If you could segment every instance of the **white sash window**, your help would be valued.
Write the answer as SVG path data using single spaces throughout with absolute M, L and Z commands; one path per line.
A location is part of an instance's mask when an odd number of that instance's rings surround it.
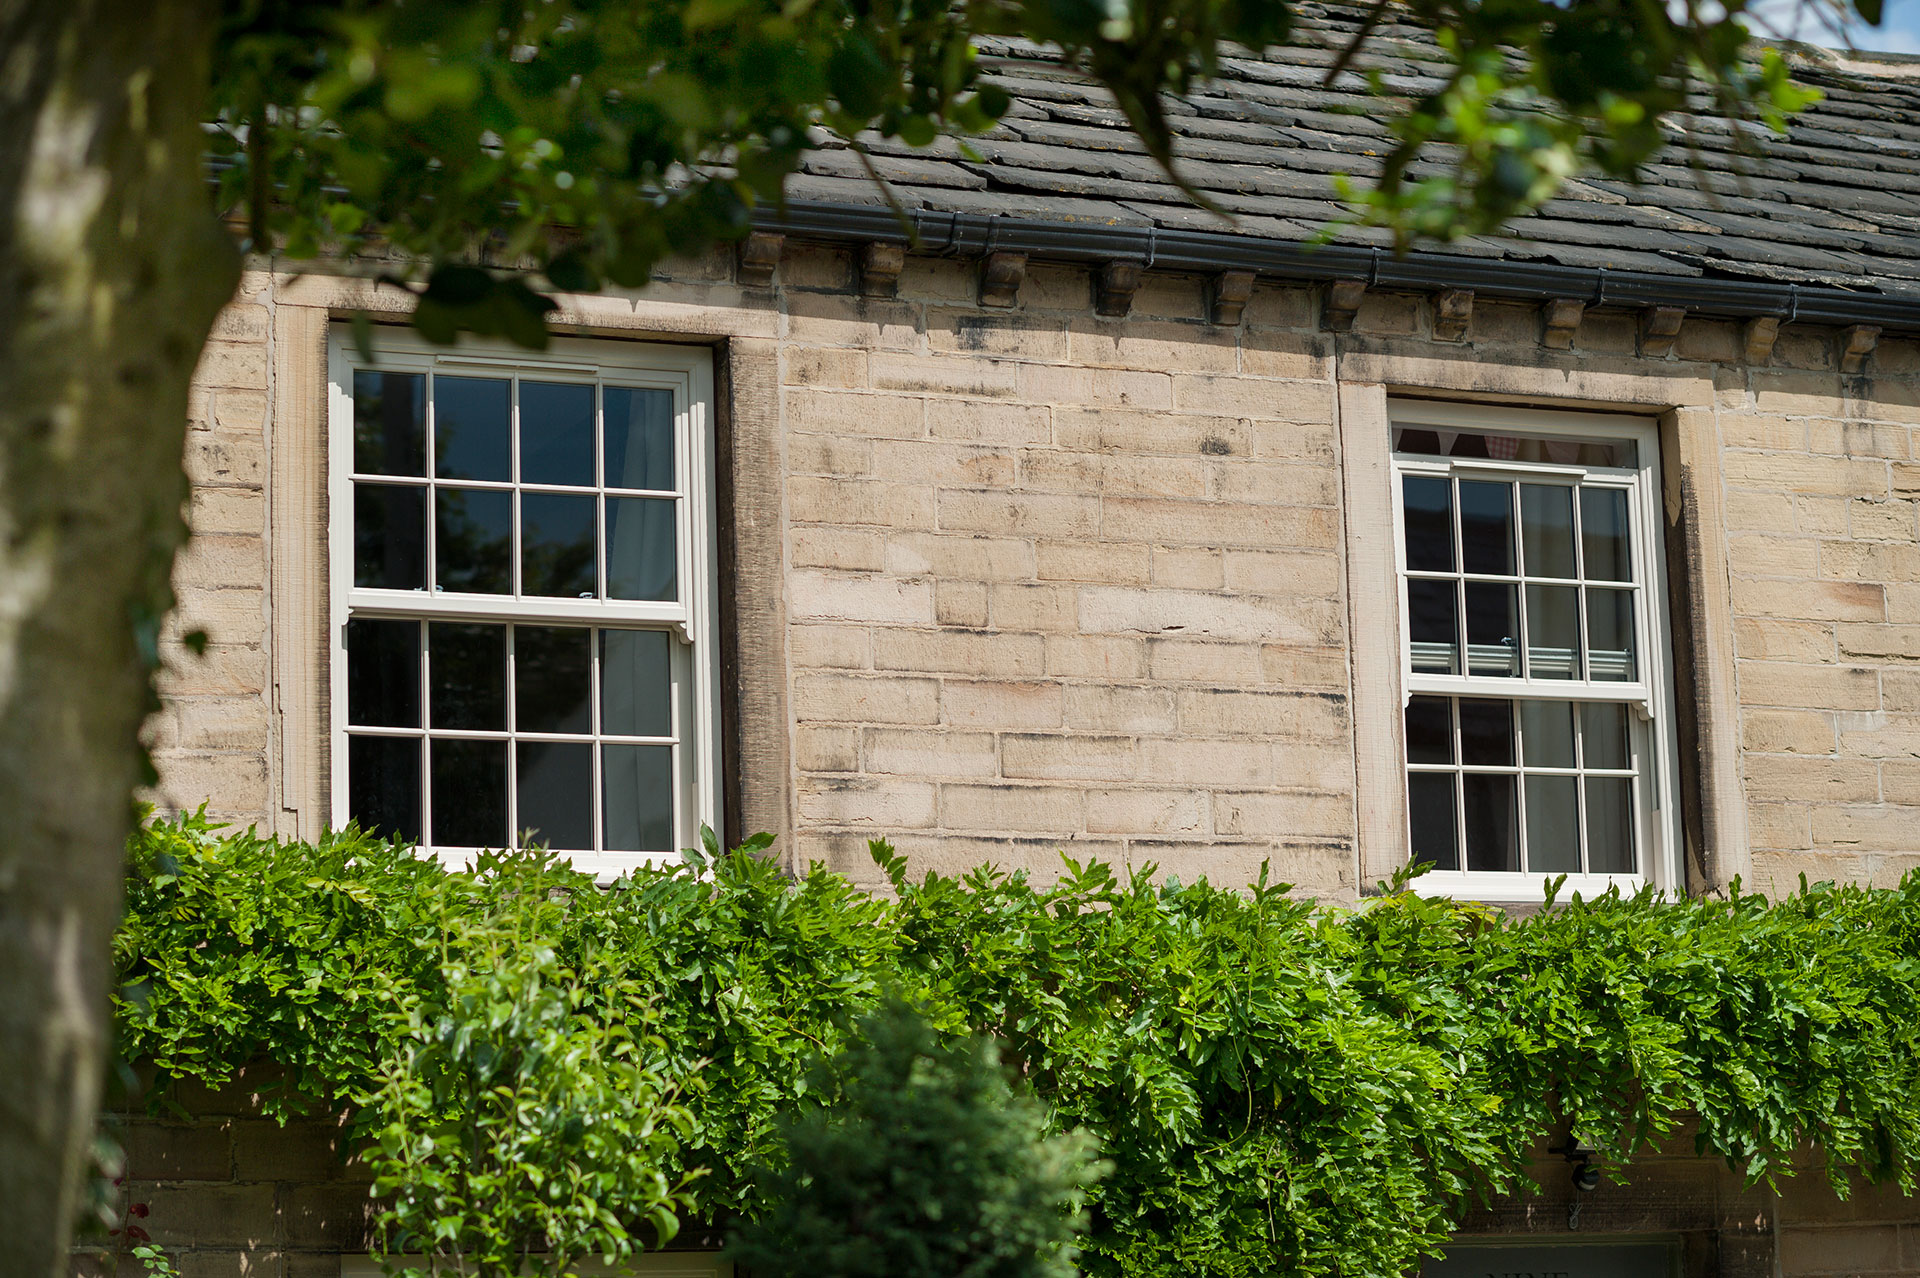
M 1391 404 L 1405 702 L 1405 757 L 1411 858 L 1432 865 L 1426 888 L 1497 899 L 1537 899 L 1546 876 L 1568 875 L 1567 890 L 1677 883 L 1676 767 L 1672 741 L 1670 656 L 1659 513 L 1657 428 L 1641 417 L 1474 407 L 1407 400 Z
M 472 341 L 438 349 L 399 329 L 376 335 L 369 362 L 340 331 L 331 348 L 330 426 L 334 819 L 415 841 L 448 860 L 531 839 L 568 854 L 578 867 L 606 875 L 696 843 L 700 823 L 718 824 L 711 369 L 704 349 L 568 339 L 539 354 Z

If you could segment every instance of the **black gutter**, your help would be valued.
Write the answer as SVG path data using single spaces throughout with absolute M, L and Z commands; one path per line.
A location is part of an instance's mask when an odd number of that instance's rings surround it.
M 1386 291 L 1469 289 L 1477 295 L 1539 301 L 1574 298 L 1591 306 L 1680 307 L 1697 314 L 1738 318 L 1776 316 L 1785 321 L 1841 326 L 1863 324 L 1890 330 L 1920 330 L 1920 300 L 1793 283 L 1662 275 L 1653 273 L 1473 258 L 1421 251 L 1399 255 L 1379 249 L 1331 244 L 1317 246 L 1230 233 L 1082 222 L 1053 222 L 1000 215 L 907 210 L 913 235 L 895 212 L 886 207 L 789 200 L 783 211 L 765 207 L 754 212 L 754 228 L 810 239 L 916 244 L 915 252 L 948 256 L 976 256 L 995 251 L 1017 252 L 1044 259 L 1092 262 L 1128 261 L 1152 268 L 1197 273 L 1247 269 L 1271 277 L 1305 281 L 1356 279 Z

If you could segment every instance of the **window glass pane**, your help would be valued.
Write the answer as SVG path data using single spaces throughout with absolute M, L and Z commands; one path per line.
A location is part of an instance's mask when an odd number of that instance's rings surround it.
M 435 494 L 436 515 L 435 580 L 436 590 L 496 594 L 511 594 L 511 492 L 440 487 Z
M 433 844 L 445 847 L 503 847 L 507 842 L 507 742 L 434 738 L 431 743 Z
M 1616 703 L 1592 702 L 1582 706 L 1583 762 L 1587 769 L 1626 769 L 1629 765 L 1627 734 L 1627 707 Z
M 1453 762 L 1453 739 L 1449 698 L 1416 696 L 1410 698 L 1405 716 L 1407 754 L 1409 763 L 1442 764 Z
M 554 850 L 590 850 L 592 846 L 592 744 L 585 742 L 522 742 L 517 744 L 517 818 L 524 841 L 538 842 Z
M 594 389 L 590 386 L 521 381 L 520 388 L 520 419 L 521 483 L 594 486 L 593 428 L 594 422 Z
M 1571 776 L 1530 775 L 1525 778 L 1527 871 L 1537 873 L 1578 873 L 1580 869 L 1580 851 L 1578 828 L 1577 779 Z
M 1514 872 L 1520 869 L 1516 833 L 1514 775 L 1466 773 L 1462 777 L 1467 869 L 1484 872 Z
M 601 632 L 602 734 L 621 736 L 671 736 L 670 637 L 666 631 L 605 630 Z
M 1521 484 L 1520 491 L 1523 565 L 1526 576 L 1572 578 L 1577 575 L 1574 551 L 1573 489 L 1562 485 Z
M 1451 482 L 1443 478 L 1408 476 L 1403 481 L 1404 533 L 1408 568 L 1415 571 L 1450 571 L 1454 570 Z
M 435 622 L 428 626 L 433 728 L 506 731 L 506 628 L 500 625 Z
M 434 395 L 435 474 L 442 479 L 469 479 L 504 482 L 511 480 L 510 431 L 509 426 L 510 384 L 506 380 L 443 376 L 436 376 Z
M 421 831 L 420 761 L 421 739 L 348 735 L 348 816 L 362 828 L 384 838 L 398 838 L 410 843 L 419 843 Z
M 1512 702 L 1503 700 L 1463 698 L 1458 701 L 1460 725 L 1460 745 L 1462 762 L 1469 766 L 1510 766 L 1514 765 Z
M 596 594 L 596 501 L 595 497 L 533 492 L 522 493 L 522 590 L 525 595 L 592 599 Z
M 1529 767 L 1573 768 L 1576 763 L 1574 736 L 1573 703 L 1562 701 L 1528 700 L 1519 703 L 1523 746 L 1524 764 Z
M 1409 804 L 1409 821 L 1412 860 L 1429 862 L 1435 869 L 1456 871 L 1459 867 L 1456 831 L 1456 811 L 1454 799 L 1454 775 L 1450 773 L 1416 773 L 1408 774 Z
M 1509 484 L 1462 480 L 1459 484 L 1460 517 L 1463 567 L 1469 573 L 1512 575 L 1515 570 L 1511 503 L 1513 486 Z
M 354 483 L 355 586 L 418 590 L 426 588 L 424 566 L 426 489 L 419 487 Z
M 1467 617 L 1469 674 L 1510 677 L 1519 675 L 1518 628 L 1515 612 L 1516 587 L 1508 584 L 1469 581 L 1465 585 Z
M 1588 654 L 1589 678 L 1598 681 L 1633 681 L 1636 677 L 1636 659 L 1633 636 L 1633 599 L 1630 591 L 1588 587 L 1585 593 L 1588 618 Z
M 673 851 L 673 802 L 672 747 L 661 745 L 603 745 L 605 846 L 608 851 Z
M 609 598 L 632 600 L 669 601 L 677 599 L 675 501 L 671 499 L 606 498 L 608 562 L 607 582 Z
M 1394 451 L 1423 456 L 1441 456 L 1629 468 L 1637 466 L 1637 446 L 1630 440 L 1582 440 L 1562 438 L 1541 438 L 1430 427 L 1396 427 L 1394 431 Z
M 354 469 L 359 473 L 425 477 L 425 379 L 423 375 L 358 370 L 354 374 Z
M 590 631 L 584 628 L 523 626 L 514 628 L 516 729 L 522 732 L 590 732 L 591 679 L 590 664 Z
M 1580 494 L 1582 541 L 1585 577 L 1589 580 L 1631 581 L 1632 577 L 1629 549 L 1626 493 L 1619 489 L 1583 487 Z
M 348 723 L 358 726 L 420 727 L 420 689 L 419 622 L 409 621 L 356 619 L 347 623 L 345 639 L 348 661 Z
M 1546 586 L 1530 584 L 1525 587 L 1528 648 L 1527 657 L 1529 677 L 1537 679 L 1573 679 L 1579 677 L 1579 588 L 1572 586 Z
M 606 487 L 677 491 L 673 446 L 674 416 L 672 391 L 608 387 L 603 390 L 605 421 L 605 483 Z
M 1630 778 L 1585 777 L 1589 872 L 1597 874 L 1612 873 L 1627 874 L 1635 871 L 1631 784 Z
M 1407 583 L 1409 610 L 1409 627 L 1412 667 L 1417 673 L 1458 674 L 1458 627 L 1455 580 L 1410 579 Z

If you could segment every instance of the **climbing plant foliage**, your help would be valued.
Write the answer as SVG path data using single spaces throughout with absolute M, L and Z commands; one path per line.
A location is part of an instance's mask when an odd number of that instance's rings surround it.
M 963 877 L 920 876 L 882 844 L 874 852 L 893 889 L 877 896 L 820 869 L 794 880 L 750 848 L 638 874 L 607 890 L 541 854 L 499 855 L 458 874 L 352 832 L 304 846 L 218 831 L 194 819 L 146 828 L 132 841 L 129 910 L 118 944 L 121 1050 L 159 1075 L 221 1084 L 251 1062 L 279 1067 L 270 1113 L 346 1106 L 388 1152 L 456 1126 L 532 1121 L 522 1109 L 394 1101 L 394 1090 L 422 1094 L 399 1065 L 484 1032 L 472 982 L 538 981 L 567 1013 L 521 1029 L 546 1052 L 609 1035 L 632 1047 L 628 1122 L 647 1125 L 647 1143 L 547 1151 L 582 1186 L 618 1182 L 595 1158 L 639 1160 L 647 1174 L 597 1200 L 600 1215 L 548 1212 L 551 1247 L 585 1252 L 609 1238 L 607 1216 L 640 1242 L 659 1236 L 662 1211 L 688 1229 L 735 1225 L 766 1208 L 752 1168 L 777 1161 L 782 1115 L 811 1100 L 812 1062 L 845 1046 L 850 1025 L 895 994 L 922 1009 L 944 1037 L 986 1033 L 1061 1129 L 1090 1132 L 1113 1169 L 1091 1192 L 1081 1268 L 1102 1278 L 1295 1274 L 1396 1275 L 1443 1239 L 1478 1194 L 1516 1189 L 1530 1151 L 1576 1127 L 1614 1170 L 1697 1115 L 1697 1145 L 1761 1179 L 1786 1174 L 1797 1149 L 1813 1147 L 1839 1191 L 1856 1175 L 1912 1186 L 1920 1132 L 1920 876 L 1892 889 L 1816 886 L 1789 897 L 1662 902 L 1649 895 L 1566 901 L 1525 919 L 1417 894 L 1417 879 L 1353 909 L 1313 906 L 1271 884 L 1235 891 L 1071 863 L 1051 887 L 983 869 Z M 391 1155 L 375 1169 L 405 1208 L 408 1178 Z M 594 1079 L 595 1104 L 614 1112 L 618 1080 Z

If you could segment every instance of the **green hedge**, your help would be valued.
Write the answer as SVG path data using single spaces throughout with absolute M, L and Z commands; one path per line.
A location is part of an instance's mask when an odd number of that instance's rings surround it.
M 1572 901 L 1522 920 L 1397 889 L 1356 911 L 1312 906 L 1267 885 L 1248 891 L 1116 879 L 1103 865 L 1073 865 L 1053 888 L 993 872 L 910 880 L 905 863 L 876 847 L 897 895 L 877 898 L 822 870 L 795 881 L 746 850 L 680 869 L 641 872 L 610 891 L 537 854 L 493 857 L 475 873 L 449 873 L 403 849 L 346 833 L 307 847 L 224 833 L 193 819 L 144 829 L 133 841 L 128 915 L 118 941 L 122 1050 L 167 1076 L 221 1083 L 249 1061 L 277 1061 L 288 1082 L 267 1100 L 276 1114 L 367 1100 L 409 1019 L 446 1004 L 446 977 L 481 920 L 561 958 L 589 993 L 585 1016 L 627 1014 L 630 999 L 593 1003 L 596 987 L 644 991 L 648 1033 L 691 1116 L 670 1174 L 702 1168 L 690 1213 L 710 1222 L 755 1209 L 748 1169 L 768 1150 L 776 1114 L 802 1097 L 808 1060 L 893 989 L 925 1008 L 943 1031 L 987 1030 L 1065 1125 L 1088 1128 L 1116 1169 L 1097 1191 L 1083 1268 L 1100 1276 L 1395 1275 L 1444 1238 L 1476 1194 L 1512 1188 L 1530 1151 L 1573 1126 L 1618 1161 L 1697 1114 L 1699 1146 L 1762 1178 L 1779 1173 L 1803 1143 L 1822 1150 L 1836 1188 L 1854 1173 L 1911 1187 L 1920 1130 L 1920 876 L 1893 890 L 1816 887 L 1774 904 L 1754 895 L 1670 903 L 1645 896 Z

